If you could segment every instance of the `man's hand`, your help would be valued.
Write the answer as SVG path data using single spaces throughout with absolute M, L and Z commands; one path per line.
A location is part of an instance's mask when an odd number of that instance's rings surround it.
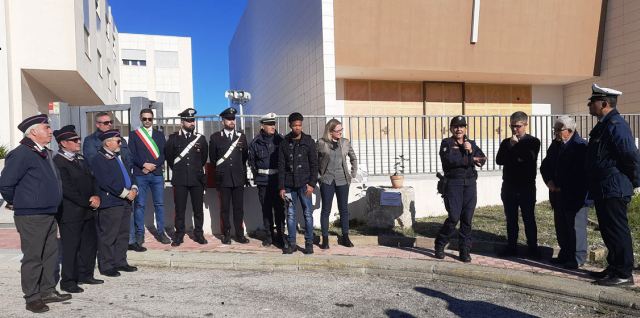
M 286 191 L 283 189 L 279 191 L 280 198 L 281 198 L 284 202 L 285 198 Z
M 311 196 L 314 190 L 314 187 L 310 186 L 311 185 L 306 185 L 307 189 L 305 193 L 307 197 L 308 196 Z
M 6 209 L 9 210 L 13 210 L 13 204 L 11 204 L 7 203 L 5 206 Z
M 155 170 L 156 169 L 156 165 L 152 163 L 144 163 L 143 166 L 143 168 L 147 170 L 149 172 L 151 172 Z
M 101 201 L 99 196 L 91 196 L 89 200 L 90 204 L 90 207 L 93 209 L 97 209 L 100 205 Z
M 128 193 L 127 198 L 128 199 L 131 201 L 132 201 L 136 198 L 137 194 L 137 190 L 133 189 Z
M 463 145 L 464 145 L 464 148 L 469 154 L 472 153 L 472 146 L 470 142 L 466 141 L 465 141 Z
M 636 187 L 638 188 L 634 188 L 634 194 L 639 194 L 640 192 L 640 187 Z
M 510 139 L 511 146 L 512 145 L 514 145 L 519 142 L 519 140 L 517 136 L 515 135 L 513 135 Z
M 486 162 L 486 157 L 473 157 L 473 160 L 475 165 L 480 167 L 481 166 Z

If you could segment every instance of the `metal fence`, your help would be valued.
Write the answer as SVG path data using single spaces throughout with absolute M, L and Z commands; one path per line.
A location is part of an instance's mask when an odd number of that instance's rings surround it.
M 323 135 L 325 123 L 334 117 L 342 122 L 344 130 L 343 137 L 350 139 L 359 163 L 359 167 L 370 175 L 386 175 L 394 173 L 395 162 L 400 155 L 410 160 L 404 162 L 404 174 L 416 174 L 435 173 L 442 169 L 438 153 L 442 139 L 449 136 L 449 122 L 453 116 L 333 116 L 305 115 L 303 126 L 304 131 L 315 139 Z M 487 156 L 487 162 L 480 170 L 488 171 L 501 170 L 501 166 L 496 164 L 495 159 L 500 143 L 503 139 L 511 137 L 509 116 L 496 115 L 494 116 L 466 116 L 468 127 L 468 137 L 476 142 Z M 555 120 L 559 115 L 530 115 L 528 132 L 541 140 L 541 148 L 538 159 L 538 165 L 546 155 L 546 152 L 554 137 L 552 129 Z M 259 116 L 255 115 L 236 116 L 237 129 L 246 133 L 249 143 L 260 130 Z M 221 119 L 217 116 L 196 116 L 196 130 L 208 138 L 211 134 L 222 129 Z M 570 115 L 577 122 L 577 132 L 586 140 L 590 131 L 597 122 L 595 117 L 588 115 Z M 157 123 L 167 135 L 180 129 L 180 118 L 158 118 Z M 630 124 L 637 146 L 640 127 L 640 114 L 626 114 L 622 116 Z M 276 126 L 279 133 L 286 134 L 289 130 L 286 116 L 278 116 Z

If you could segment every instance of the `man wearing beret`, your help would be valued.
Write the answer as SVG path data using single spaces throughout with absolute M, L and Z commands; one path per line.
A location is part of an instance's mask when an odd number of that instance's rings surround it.
M 593 83 L 592 90 L 592 95 L 589 99 L 588 105 L 590 114 L 598 118 L 598 124 L 591 130 L 587 148 L 585 167 L 587 172 L 588 196 L 594 202 L 600 230 L 604 242 L 608 250 L 607 259 L 608 266 L 604 271 L 589 273 L 596 279 L 595 284 L 606 286 L 634 285 L 632 273 L 634 259 L 631 235 L 627 217 L 627 208 L 632 196 L 640 191 L 640 157 L 629 125 L 616 109 L 617 98 L 622 92 L 608 88 L 602 88 Z
M 96 131 L 84 139 L 83 148 L 83 153 L 86 163 L 91 164 L 94 158 L 98 153 L 99 150 L 103 148 L 102 142 L 99 137 L 99 135 L 106 131 L 113 129 L 114 122 L 109 112 L 98 112 L 95 116 L 95 121 Z M 131 157 L 126 140 L 122 138 L 120 146 L 120 155 L 125 165 L 129 170 L 132 166 Z
M 104 282 L 94 278 L 94 272 L 97 249 L 97 237 L 94 217 L 95 211 L 100 205 L 99 189 L 93 175 L 80 152 L 81 146 L 81 138 L 75 131 L 75 126 L 69 125 L 53 132 L 55 138 L 59 146 L 58 154 L 54 157 L 54 161 L 60 172 L 63 191 L 63 200 L 57 216 L 62 244 L 62 266 L 60 287 L 63 291 L 74 293 L 84 292 L 82 288 L 78 286 L 79 283 L 90 284 L 100 284 Z
M 104 131 L 99 137 L 102 142 L 103 146 L 92 160 L 91 168 L 92 168 L 99 187 L 100 206 L 96 214 L 96 226 L 98 234 L 98 266 L 101 274 L 110 277 L 120 276 L 119 271 L 132 272 L 138 269 L 127 264 L 127 252 L 129 237 L 129 229 L 131 213 L 131 204 L 136 197 L 138 193 L 134 178 L 123 162 L 120 155 L 121 135 L 117 129 Z
M 171 245 L 175 247 L 182 245 L 185 232 L 185 218 L 187 199 L 190 195 L 193 212 L 193 240 L 200 244 L 208 244 L 207 240 L 204 238 L 203 225 L 204 220 L 203 205 L 204 190 L 206 185 L 206 176 L 204 172 L 204 166 L 207 162 L 208 148 L 206 138 L 195 131 L 195 115 L 197 111 L 191 107 L 180 113 L 182 129 L 170 135 L 164 149 L 165 158 L 172 172 L 171 182 L 174 190 L 175 214 L 175 234 Z
M 244 236 L 243 217 L 244 217 L 243 204 L 243 197 L 244 187 L 247 181 L 246 176 L 246 165 L 248 158 L 248 145 L 244 134 L 235 130 L 236 124 L 235 119 L 236 111 L 232 106 L 219 113 L 224 127 L 221 131 L 214 133 L 210 136 L 209 155 L 211 163 L 216 165 L 215 173 L 216 187 L 219 193 L 220 207 L 221 225 L 223 232 L 222 244 L 231 244 L 230 202 L 233 204 L 233 218 L 235 238 L 238 243 L 245 244 L 250 241 Z
M 276 129 L 276 114 L 272 113 L 268 113 L 260 119 L 261 127 L 260 133 L 255 137 L 249 146 L 249 156 L 248 161 L 254 177 L 258 190 L 259 201 L 262 207 L 263 225 L 268 234 L 263 242 L 263 246 L 269 246 L 275 241 L 276 246 L 282 248 L 284 243 L 283 234 L 285 216 L 284 213 L 284 204 L 279 195 L 278 180 L 278 162 L 279 146 L 283 139 Z M 274 231 L 274 218 L 275 220 L 275 234 Z
M 14 210 L 14 219 L 17 230 L 20 236 L 21 248 L 23 255 L 21 269 L 21 283 L 27 310 L 37 313 L 49 311 L 48 303 L 65 301 L 71 298 L 71 294 L 60 294 L 55 288 L 57 283 L 54 274 L 57 268 L 58 249 L 57 244 L 57 225 L 54 217 L 62 200 L 62 186 L 59 173 L 54 163 L 52 153 L 46 146 L 51 141 L 52 132 L 45 114 L 25 118 L 18 127 L 25 135 L 17 147 L 8 154 L 0 179 L 0 193 L 7 202 L 7 207 Z

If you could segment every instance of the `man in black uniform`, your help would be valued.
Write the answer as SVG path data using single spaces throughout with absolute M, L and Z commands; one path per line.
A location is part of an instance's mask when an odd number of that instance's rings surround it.
M 104 281 L 93 278 L 97 252 L 97 236 L 94 215 L 94 211 L 100 207 L 99 190 L 94 176 L 80 153 L 81 145 L 81 139 L 75 131 L 75 126 L 69 125 L 53 132 L 55 138 L 59 145 L 58 154 L 54 157 L 54 161 L 60 172 L 63 191 L 63 201 L 57 216 L 62 244 L 62 266 L 60 286 L 62 290 L 72 293 L 84 292 L 78 285 L 79 283 L 94 284 L 100 284 Z
M 616 109 L 617 99 L 621 92 L 608 88 L 602 88 L 593 83 L 592 92 L 588 105 L 590 114 L 597 117 L 599 121 L 590 133 L 585 164 L 588 178 L 588 197 L 594 201 L 601 234 L 608 251 L 607 258 L 608 267 L 603 271 L 590 273 L 593 277 L 598 279 L 595 284 L 606 286 L 634 285 L 632 273 L 634 259 L 632 242 L 627 215 L 627 206 L 633 194 L 640 192 L 640 157 L 629 125 Z
M 175 247 L 182 244 L 185 233 L 185 217 L 187 198 L 190 193 L 194 219 L 193 240 L 200 244 L 208 244 L 204 237 L 203 226 L 204 217 L 203 212 L 203 199 L 206 180 L 204 169 L 207 160 L 208 148 L 205 136 L 194 132 L 196 109 L 188 108 L 179 114 L 182 126 L 181 130 L 170 135 L 164 149 L 165 157 L 172 172 L 172 183 L 174 190 L 175 216 L 175 234 L 171 245 Z
M 464 262 L 470 262 L 471 234 L 472 219 L 477 200 L 477 192 L 476 183 L 477 175 L 476 166 L 481 167 L 486 161 L 486 156 L 473 140 L 469 140 L 466 135 L 467 128 L 466 119 L 462 116 L 455 116 L 450 123 L 451 137 L 443 139 L 439 152 L 446 180 L 446 184 L 443 194 L 444 201 L 448 216 L 440 230 L 435 241 L 435 257 L 442 260 L 445 256 L 444 249 L 455 230 L 456 225 L 460 221 L 459 238 L 459 259 Z
M 222 244 L 231 244 L 230 228 L 231 230 L 230 217 L 230 210 L 229 203 L 233 203 L 233 213 L 235 236 L 237 243 L 247 244 L 250 241 L 244 236 L 243 217 L 243 197 L 244 187 L 246 183 L 246 165 L 248 158 L 248 150 L 246 136 L 242 133 L 235 130 L 235 119 L 236 109 L 229 107 L 220 114 L 223 124 L 223 129 L 219 132 L 213 133 L 210 137 L 209 154 L 211 163 L 216 165 L 215 174 L 216 186 L 219 194 L 221 223 L 223 230 Z

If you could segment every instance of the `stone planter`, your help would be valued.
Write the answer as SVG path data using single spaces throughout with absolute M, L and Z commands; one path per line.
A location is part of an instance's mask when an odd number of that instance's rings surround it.
M 415 217 L 415 192 L 413 187 L 405 187 L 397 189 L 386 187 L 368 187 L 366 195 L 367 209 L 367 213 L 365 216 L 367 225 L 372 228 L 386 229 L 390 229 L 395 226 L 399 226 L 403 228 L 412 228 Z M 393 198 L 392 200 L 384 199 L 389 197 Z
M 390 177 L 392 188 L 397 189 L 399 189 L 403 187 L 404 176 L 402 175 L 391 175 Z

